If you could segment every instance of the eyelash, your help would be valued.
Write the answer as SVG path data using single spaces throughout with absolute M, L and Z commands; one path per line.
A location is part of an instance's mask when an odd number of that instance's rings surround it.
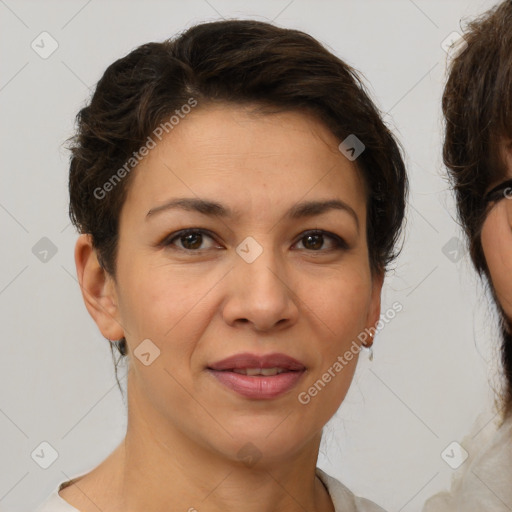
M 302 240 L 308 236 L 315 236 L 322 235 L 323 237 L 330 238 L 334 243 L 334 248 L 330 250 L 311 250 L 305 249 L 306 251 L 314 253 L 329 252 L 332 250 L 346 250 L 349 248 L 347 243 L 341 237 L 329 232 L 321 230 L 310 230 L 303 233 L 296 243 Z M 205 235 L 214 240 L 215 236 L 208 230 L 197 228 L 188 228 L 190 229 L 181 230 L 170 235 L 163 240 L 159 245 L 164 247 L 168 247 L 172 246 L 174 241 L 190 234 L 198 234 Z M 199 253 L 207 251 L 209 249 L 196 249 L 198 250 L 187 249 L 175 246 L 178 251 L 189 253 Z

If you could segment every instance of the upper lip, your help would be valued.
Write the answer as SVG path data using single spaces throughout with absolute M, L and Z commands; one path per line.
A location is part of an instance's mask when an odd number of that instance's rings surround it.
M 285 354 L 279 353 L 273 353 L 264 355 L 260 355 L 248 353 L 239 353 L 209 365 L 210 369 L 221 371 L 224 370 L 241 369 L 256 368 L 280 368 L 292 371 L 298 371 L 305 370 L 305 366 L 297 360 Z

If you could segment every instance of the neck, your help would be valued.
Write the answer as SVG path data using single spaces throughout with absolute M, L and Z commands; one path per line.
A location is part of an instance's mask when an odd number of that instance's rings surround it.
M 206 512 L 218 512 L 228 510 L 236 510 L 240 512 L 274 512 L 333 511 L 332 504 L 325 488 L 315 474 L 316 464 L 306 465 L 300 458 L 271 468 L 265 467 L 257 469 L 204 456 L 199 458 L 183 456 L 185 444 L 178 445 L 161 443 L 154 439 L 144 441 L 131 431 L 120 446 L 118 472 L 118 501 L 121 510 L 145 511 L 176 510 Z
M 156 512 L 172 510 L 211 512 L 234 510 L 241 512 L 298 512 L 309 511 L 335 512 L 331 500 L 325 488 L 315 473 L 321 432 L 306 443 L 302 448 L 286 458 L 273 458 L 263 457 L 253 465 L 238 459 L 234 460 L 193 438 L 160 415 L 154 409 L 148 410 L 147 401 L 137 399 L 135 390 L 129 394 L 128 428 L 125 439 L 104 463 L 90 473 L 95 484 L 89 479 L 89 489 L 104 488 L 108 480 L 108 494 L 98 495 L 92 500 L 102 509 L 114 512 L 129 510 L 133 511 Z

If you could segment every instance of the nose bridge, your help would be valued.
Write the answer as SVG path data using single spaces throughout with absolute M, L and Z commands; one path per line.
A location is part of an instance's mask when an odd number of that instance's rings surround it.
M 286 266 L 279 252 L 273 245 L 272 236 L 268 234 L 264 236 L 258 235 L 244 239 L 236 249 L 238 257 L 232 277 L 231 296 L 229 300 L 228 315 L 231 321 L 241 320 L 250 321 L 259 329 L 267 329 L 283 319 L 291 318 L 295 309 L 293 297 L 287 284 Z
M 239 244 L 236 251 L 241 260 L 236 263 L 239 270 L 244 276 L 243 280 L 249 288 L 250 291 L 263 295 L 263 300 L 265 294 L 279 292 L 283 286 L 282 277 L 279 280 L 279 273 L 284 274 L 285 270 L 279 251 L 273 246 L 272 235 L 268 234 L 266 236 L 258 235 L 258 240 L 250 235 Z

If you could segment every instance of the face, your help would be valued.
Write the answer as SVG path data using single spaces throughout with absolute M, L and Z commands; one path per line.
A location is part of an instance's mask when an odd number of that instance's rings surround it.
M 138 164 L 121 212 L 116 281 L 102 278 L 99 268 L 91 266 L 89 285 L 98 298 L 87 305 L 104 336 L 110 339 L 126 338 L 130 353 L 129 388 L 129 418 L 142 417 L 171 441 L 179 438 L 189 440 L 211 452 L 235 460 L 249 441 L 267 462 L 288 457 L 318 440 L 323 426 L 337 410 L 345 396 L 354 373 L 362 332 L 379 321 L 382 275 L 371 274 L 366 237 L 366 203 L 364 183 L 354 163 L 346 159 L 337 148 L 339 141 L 319 121 L 299 112 L 257 115 L 238 106 L 198 107 L 184 119 Z M 352 352 L 350 360 L 343 355 Z
M 481 237 L 483 250 L 497 298 L 509 319 L 512 319 L 512 180 L 512 154 L 512 146 L 503 145 L 503 156 L 507 164 L 508 173 L 500 183 L 495 185 L 495 191 L 489 194 L 490 201 L 489 206 L 490 210 L 483 225 Z

